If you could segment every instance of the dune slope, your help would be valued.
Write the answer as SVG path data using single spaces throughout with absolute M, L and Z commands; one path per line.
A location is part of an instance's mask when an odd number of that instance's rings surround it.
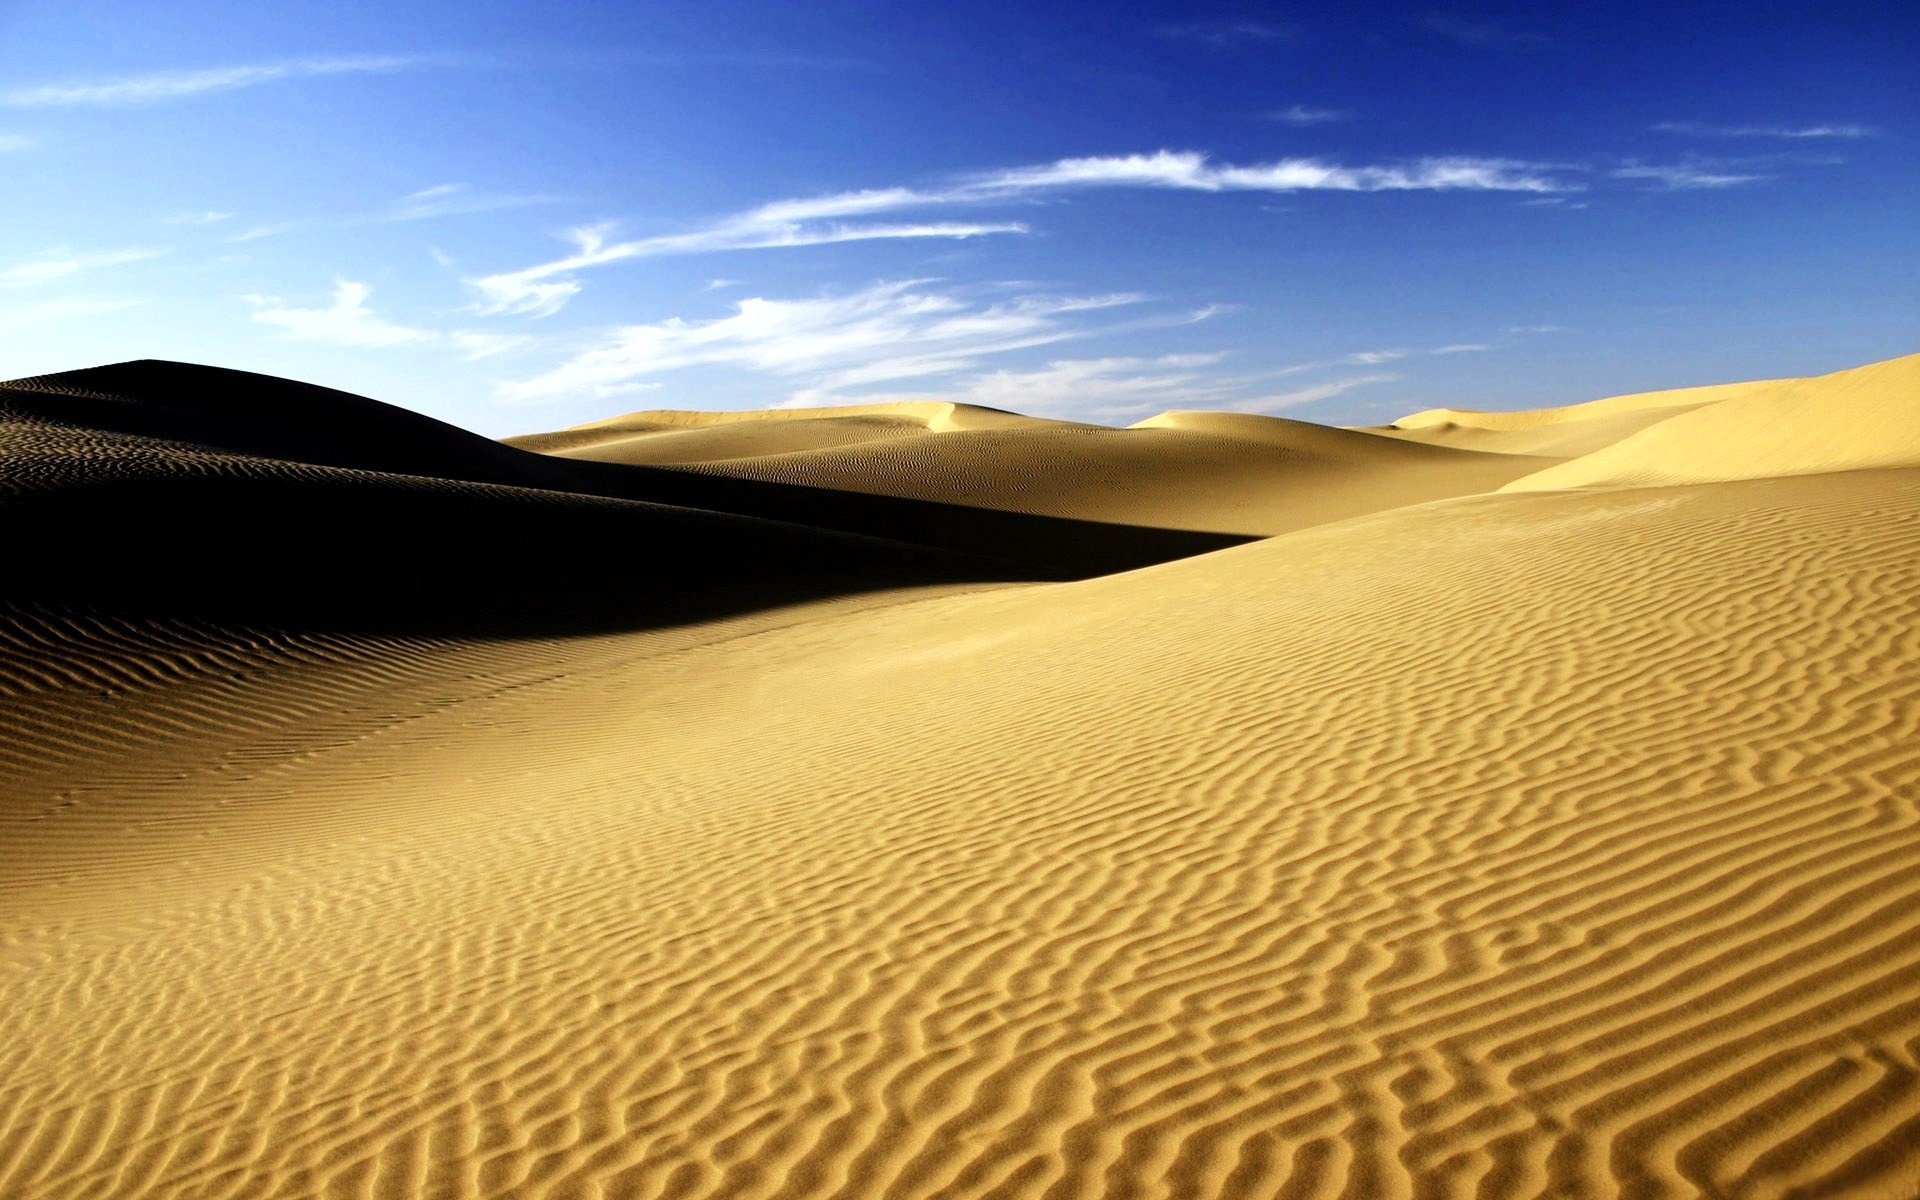
M 783 410 L 759 414 L 703 414 L 725 420 L 698 421 L 694 414 L 642 413 L 608 426 L 621 434 L 610 438 L 597 425 L 512 441 L 571 458 L 678 466 L 705 475 L 1104 523 L 1264 536 L 1429 500 L 1486 491 L 1558 461 L 1549 457 L 1491 454 L 1410 442 L 1272 417 L 1221 413 L 1166 413 L 1124 430 L 1014 416 L 962 405 L 928 403 L 855 409 Z
M 1692 483 L 1874 468 L 1920 466 L 1920 354 L 1817 377 L 1747 385 L 1725 397 L 1678 414 L 1567 463 L 1555 465 L 1508 484 L 1508 490 L 1544 490 L 1576 487 Z
M 1920 477 L 1898 466 L 1671 485 L 1524 490 L 1425 501 L 1098 579 L 1014 584 L 949 578 L 643 631 L 513 640 L 272 631 L 202 620 L 117 622 L 31 609 L 0 668 L 0 718 L 53 713 L 7 745 L 0 842 L 0 1194 L 10 1197 L 1909 1196 L 1920 1173 Z

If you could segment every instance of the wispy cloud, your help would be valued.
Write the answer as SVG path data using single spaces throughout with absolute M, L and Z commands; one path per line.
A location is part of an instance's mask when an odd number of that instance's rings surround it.
M 1159 30 L 1162 37 L 1195 42 L 1217 49 L 1231 49 L 1297 41 L 1301 35 L 1297 26 L 1252 20 L 1209 20 L 1182 23 L 1163 27 Z
M 1858 139 L 1876 136 L 1876 130 L 1866 125 L 1849 123 L 1796 126 L 1759 124 L 1723 125 L 1686 121 L 1656 123 L 1652 128 L 1656 131 L 1695 137 L 1716 138 L 1810 139 Z
M 1286 108 L 1266 113 L 1263 119 L 1296 127 L 1305 127 L 1344 122 L 1352 119 L 1352 114 L 1344 110 L 1295 104 Z
M 142 301 L 130 299 L 90 299 L 70 297 L 63 297 L 0 310 L 0 329 L 13 329 L 41 323 L 102 315 L 138 306 Z
M 1554 39 L 1543 34 L 1515 29 L 1500 22 L 1452 15 L 1431 15 L 1418 20 L 1417 24 L 1426 31 L 1462 46 L 1482 48 L 1530 49 L 1554 45 Z
M 1344 357 L 1340 362 L 1357 365 L 1375 365 L 1408 357 L 1411 352 L 1405 349 L 1383 349 L 1378 350 L 1355 352 Z
M 0 132 L 0 153 L 25 150 L 35 145 L 34 140 L 26 135 L 12 133 Z
M 1317 360 L 1299 363 L 1269 372 L 1269 377 L 1285 377 L 1342 367 L 1363 366 L 1375 366 L 1417 357 L 1443 356 L 1464 353 L 1488 351 L 1495 349 L 1491 343 L 1466 343 L 1462 342 L 1421 349 L 1398 347 L 1356 351 L 1334 358 Z
M 174 70 L 14 89 L 0 94 L 0 106 L 16 108 L 69 107 L 133 107 L 253 87 L 284 80 L 331 75 L 389 73 L 447 60 L 437 56 L 370 56 L 312 57 L 269 63 L 190 70 Z
M 340 280 L 336 284 L 332 304 L 324 308 L 300 308 L 287 306 L 276 297 L 247 297 L 257 307 L 252 317 L 255 321 L 280 328 L 293 338 L 356 347 L 385 347 L 432 340 L 437 336 L 434 332 L 405 327 L 384 320 L 365 306 L 371 289 L 364 283 Z
M 447 331 L 406 326 L 390 320 L 373 311 L 367 304 L 372 289 L 365 283 L 337 279 L 330 304 L 324 307 L 294 307 L 277 298 L 257 295 L 245 297 L 254 307 L 253 320 L 276 327 L 292 338 L 349 347 L 381 348 L 408 345 L 431 345 L 456 350 L 465 361 L 475 361 L 524 350 L 540 344 L 541 339 L 528 335 L 460 329 Z
M 1724 169 L 1692 164 L 1666 164 L 1662 165 L 1634 164 L 1614 169 L 1611 173 L 1615 178 L 1647 181 L 1664 190 L 1694 190 L 1726 188 L 1759 181 L 1768 177 L 1759 174 L 1730 172 Z
M 73 253 L 62 248 L 49 251 L 37 258 L 0 270 L 0 286 L 18 287 L 36 285 L 66 279 L 98 269 L 154 258 L 167 252 L 160 249 L 132 249 L 83 253 Z
M 468 362 L 524 349 L 537 344 L 538 339 L 529 335 L 501 334 L 463 330 L 454 332 L 448 335 L 449 340 L 462 351 L 463 356 Z
M 1050 188 L 1109 186 L 1158 187 L 1211 192 L 1250 191 L 1281 193 L 1314 190 L 1365 192 L 1415 190 L 1476 190 L 1538 192 L 1579 190 L 1552 166 L 1506 159 L 1453 156 L 1420 158 L 1407 163 L 1352 167 L 1304 157 L 1243 166 L 1212 164 L 1204 153 L 1162 151 L 1151 154 L 1063 159 L 1048 165 L 1010 169 L 984 177 L 972 186 L 978 193 L 1009 195 Z
M 792 300 L 753 298 L 738 301 L 730 315 L 702 320 L 674 319 L 614 329 L 607 341 L 538 376 L 502 387 L 504 399 L 530 401 L 573 395 L 609 395 L 654 376 L 695 367 L 728 367 L 779 376 L 797 384 L 796 401 L 825 402 L 843 390 L 962 372 L 988 357 L 1088 335 L 1078 315 L 1135 304 L 1145 298 L 1133 293 L 1080 296 L 1028 295 L 985 301 L 935 289 L 928 280 L 886 281 L 855 292 Z
M 537 194 L 493 193 L 477 190 L 467 182 L 452 182 L 429 187 L 402 197 L 380 210 L 342 216 L 295 219 L 250 227 L 226 239 L 232 243 L 244 243 L 304 229 L 335 229 L 420 221 L 559 203 L 559 197 Z
M 1030 415 L 1060 415 L 1070 413 L 1107 419 L 1139 416 L 1178 405 L 1203 405 L 1222 402 L 1238 388 L 1238 381 L 1221 379 L 1207 372 L 1225 357 L 1218 353 L 1055 360 L 1031 369 L 999 369 L 975 374 L 954 387 L 892 394 L 845 397 L 822 394 L 802 398 L 801 403 L 840 400 L 870 402 L 899 399 L 934 399 L 1014 410 Z
M 559 202 L 557 197 L 535 194 L 497 194 L 477 191 L 467 182 L 453 182 L 433 186 L 402 197 L 386 213 L 365 220 L 402 222 L 544 205 Z
M 813 245 L 881 239 L 962 238 L 1029 231 L 1025 223 L 1005 221 L 873 221 L 881 214 L 928 207 L 1009 203 L 1050 191 L 1110 187 L 1152 188 L 1212 192 L 1479 190 L 1543 193 L 1579 189 L 1555 167 L 1502 159 L 1434 156 L 1400 164 L 1348 166 L 1303 157 L 1253 165 L 1215 165 L 1202 153 L 1162 151 L 1151 154 L 1078 158 L 978 174 L 941 189 L 891 187 L 775 201 L 686 232 L 612 242 L 609 224 L 575 228 L 566 234 L 576 248 L 571 255 L 530 267 L 471 279 L 482 312 L 544 316 L 556 312 L 581 290 L 576 273 L 615 262 L 655 256 Z
M 230 212 L 204 210 L 176 212 L 163 219 L 165 223 L 176 225 L 207 225 L 223 222 L 232 218 L 234 214 Z
M 1291 391 L 1260 396 L 1230 406 L 1240 411 L 1267 413 L 1328 399 L 1360 387 L 1399 381 L 1403 376 L 1391 373 L 1373 373 L 1332 380 Z
M 716 251 L 796 247 L 869 240 L 927 238 L 968 238 L 992 234 L 1026 232 L 1027 225 L 1009 222 L 811 223 L 816 217 L 876 211 L 885 206 L 872 200 L 881 193 L 855 193 L 811 202 L 784 202 L 759 208 L 694 232 L 609 242 L 609 225 L 576 228 L 567 234 L 577 249 L 569 256 L 518 271 L 494 274 L 469 281 L 480 295 L 480 311 L 545 316 L 557 311 L 581 289 L 572 275 L 581 270 L 630 259 Z

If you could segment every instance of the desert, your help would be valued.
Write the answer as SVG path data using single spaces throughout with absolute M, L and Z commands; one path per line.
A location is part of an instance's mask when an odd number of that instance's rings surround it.
M 1524 411 L 1427 410 L 1371 426 L 1181 409 L 1119 427 L 939 401 L 736 412 L 644 411 L 553 432 L 489 439 L 379 401 L 265 375 L 143 360 L 0 383 L 0 497 L 8 531 L 0 642 L 0 1196 L 34 1197 L 1913 1196 L 1920 1172 L 1920 354 L 1821 375 L 1655 392 Z

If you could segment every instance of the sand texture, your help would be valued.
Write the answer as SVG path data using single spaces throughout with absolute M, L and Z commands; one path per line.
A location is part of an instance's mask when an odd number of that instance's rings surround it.
M 1879 1197 L 1920 1195 L 1920 355 L 1823 377 L 1670 392 L 1511 415 L 1434 410 L 1373 431 L 1183 411 L 1123 431 L 936 404 L 742 415 L 648 413 L 498 444 L 365 399 L 214 369 L 145 362 L 0 385 L 0 499 L 12 543 L 0 611 L 0 1197 L 52 1197 Z

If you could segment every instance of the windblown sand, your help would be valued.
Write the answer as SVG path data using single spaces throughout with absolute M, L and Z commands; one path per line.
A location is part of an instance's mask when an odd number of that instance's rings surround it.
M 1668 392 L 1516 414 L 1435 410 L 1367 431 L 1232 414 L 1172 413 L 1120 431 L 938 404 L 759 414 L 646 413 L 500 446 L 365 400 L 213 369 L 147 362 L 0 385 L 0 493 L 13 547 L 0 650 L 0 1197 L 1131 1197 L 1916 1196 L 1920 1166 L 1920 355 L 1820 378 Z

